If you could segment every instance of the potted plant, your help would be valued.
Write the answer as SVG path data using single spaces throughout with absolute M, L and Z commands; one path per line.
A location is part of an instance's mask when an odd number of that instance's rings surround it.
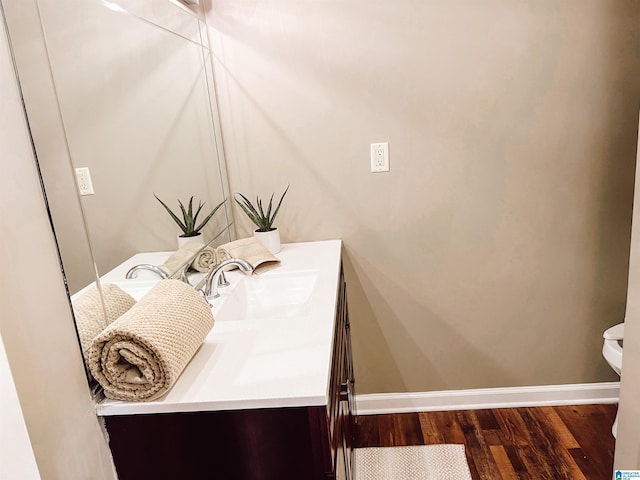
M 226 201 L 226 198 L 219 204 L 199 223 L 196 222 L 206 202 L 199 202 L 194 213 L 193 201 L 194 197 L 191 197 L 186 208 L 179 199 L 178 202 L 181 212 L 181 218 L 177 215 L 154 193 L 154 196 L 161 204 L 180 228 L 183 233 L 178 236 L 178 243 L 179 247 L 189 241 L 197 241 L 204 244 L 202 237 L 201 231 L 217 211 Z
M 273 204 L 274 192 L 271 196 L 265 212 L 262 201 L 257 195 L 255 205 L 245 196 L 239 192 L 235 194 L 234 199 L 236 202 L 257 228 L 254 231 L 254 236 L 273 254 L 280 252 L 280 239 L 279 230 L 273 224 L 281 206 L 283 200 L 289 188 L 289 184 L 281 196 L 275 209 L 273 209 Z

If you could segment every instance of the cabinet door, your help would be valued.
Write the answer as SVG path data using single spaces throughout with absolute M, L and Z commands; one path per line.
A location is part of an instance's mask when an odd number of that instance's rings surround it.
M 328 444 L 326 407 L 293 407 L 283 408 L 228 411 L 192 412 L 104 417 L 114 462 L 119 480 L 210 480 L 324 480 L 329 469 L 324 453 Z

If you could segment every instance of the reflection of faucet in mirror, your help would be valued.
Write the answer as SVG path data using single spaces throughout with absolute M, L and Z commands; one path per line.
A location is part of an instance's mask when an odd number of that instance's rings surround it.
M 218 283 L 224 272 L 225 267 L 233 265 L 238 266 L 240 270 L 247 274 L 251 274 L 254 270 L 253 266 L 243 259 L 236 258 L 232 258 L 223 261 L 209 272 L 203 281 L 204 285 L 203 293 L 206 298 L 210 297 L 215 298 L 219 297 L 218 288 Z
M 190 284 L 188 272 L 191 266 L 191 262 L 188 262 L 173 275 L 170 274 L 164 269 L 155 265 L 149 264 L 138 264 L 128 270 L 125 276 L 126 279 L 136 279 L 138 271 L 143 270 L 151 271 L 159 276 L 163 279 L 168 279 L 177 276 L 177 278 L 185 283 Z
M 140 264 L 133 267 L 126 273 L 125 278 L 128 279 L 132 279 L 136 278 L 138 270 L 147 270 L 153 272 L 159 276 L 163 279 L 168 279 L 169 275 L 164 271 L 160 268 L 154 265 L 150 264 Z

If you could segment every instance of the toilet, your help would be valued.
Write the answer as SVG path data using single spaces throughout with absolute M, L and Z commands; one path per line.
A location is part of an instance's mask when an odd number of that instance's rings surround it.
M 603 334 L 604 342 L 602 352 L 605 359 L 614 371 L 619 375 L 621 374 L 622 362 L 622 356 L 623 350 L 622 343 L 624 336 L 624 322 L 608 328 Z M 617 434 L 617 426 L 618 418 L 616 414 L 616 418 L 612 427 L 612 433 L 615 438 Z

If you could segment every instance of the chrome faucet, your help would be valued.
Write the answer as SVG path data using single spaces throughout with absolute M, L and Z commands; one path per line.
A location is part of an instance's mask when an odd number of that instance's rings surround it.
M 206 276 L 201 283 L 204 282 L 204 287 L 201 291 L 206 298 L 210 297 L 215 298 L 219 297 L 218 289 L 220 280 L 224 273 L 224 268 L 231 265 L 237 265 L 241 271 L 247 274 L 251 274 L 254 270 L 253 266 L 243 259 L 237 258 L 232 258 L 223 261 L 215 266 Z
M 155 265 L 149 264 L 140 264 L 131 268 L 126 274 L 125 279 L 131 279 L 136 278 L 138 270 L 147 270 L 152 272 L 164 279 L 170 278 L 168 274 L 160 268 Z

